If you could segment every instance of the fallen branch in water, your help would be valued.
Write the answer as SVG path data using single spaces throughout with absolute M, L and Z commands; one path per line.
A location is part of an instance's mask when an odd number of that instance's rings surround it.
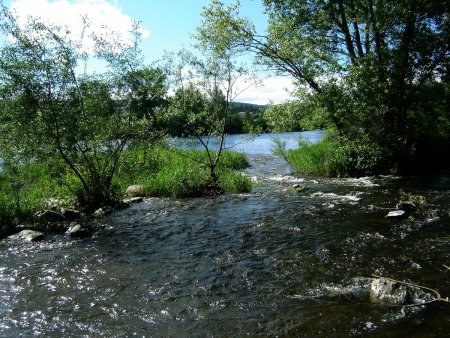
M 446 269 L 450 270 L 450 267 L 446 266 L 447 265 L 443 265 Z
M 383 279 L 402 284 L 408 286 L 428 291 L 434 294 L 435 298 L 429 301 L 423 302 L 425 303 L 403 305 L 401 306 L 406 306 L 410 307 L 426 305 L 431 303 L 438 302 L 443 302 L 450 303 L 450 301 L 448 297 L 443 298 L 438 291 L 435 290 L 428 287 L 409 282 L 402 281 L 394 279 L 376 275 L 373 274 L 372 276 L 379 279 Z M 446 268 L 450 270 L 450 268 L 449 268 L 444 265 Z

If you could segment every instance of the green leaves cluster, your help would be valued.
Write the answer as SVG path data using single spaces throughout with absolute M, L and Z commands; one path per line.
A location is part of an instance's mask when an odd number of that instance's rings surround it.
M 56 156 L 64 162 L 66 167 L 77 179 L 71 187 L 77 195 L 81 206 L 90 209 L 106 204 L 113 204 L 118 196 L 113 181 L 122 152 L 131 140 L 148 135 L 156 107 L 162 104 L 166 90 L 164 73 L 160 70 L 139 66 L 139 58 L 136 45 L 119 45 L 117 41 L 93 36 L 96 42 L 94 54 L 88 55 L 82 48 L 82 41 L 75 41 L 67 30 L 31 19 L 24 27 L 20 26 L 5 7 L 0 11 L 4 44 L 0 50 L 0 121 L 1 143 L 0 156 L 8 165 L 47 162 Z M 91 59 L 104 60 L 108 70 L 101 75 L 84 75 L 80 69 Z
M 400 172 L 416 165 L 425 157 L 429 160 L 437 158 L 436 144 L 448 145 L 450 138 L 448 107 L 448 92 L 450 77 L 450 58 L 448 40 L 450 30 L 448 1 L 440 0 L 401 1 L 343 0 L 312 1 L 307 0 L 263 0 L 268 19 L 267 35 L 258 35 L 247 21 L 239 17 L 239 2 L 234 6 L 227 7 L 219 1 L 213 2 L 208 10 L 208 27 L 219 30 L 216 41 L 223 37 L 229 47 L 238 53 L 244 50 L 254 53 L 258 62 L 267 68 L 293 77 L 301 88 L 299 101 L 307 115 L 320 113 L 320 118 L 334 134 L 333 141 L 338 148 L 342 148 L 349 157 L 347 162 L 355 165 L 349 172 L 368 169 L 383 173 L 396 169 Z M 299 118 L 288 112 L 289 119 Z M 286 106 L 287 111 L 294 106 Z

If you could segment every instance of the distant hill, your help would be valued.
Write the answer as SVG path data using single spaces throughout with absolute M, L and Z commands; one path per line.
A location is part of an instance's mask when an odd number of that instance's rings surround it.
M 235 111 L 238 112 L 245 112 L 250 113 L 248 112 L 254 113 L 263 111 L 267 109 L 269 105 L 261 105 L 248 103 L 240 102 L 232 102 L 232 106 Z

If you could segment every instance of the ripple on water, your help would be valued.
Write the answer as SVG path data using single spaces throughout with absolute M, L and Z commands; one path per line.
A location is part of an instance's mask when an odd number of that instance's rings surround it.
M 415 320 L 420 319 L 438 333 L 450 327 L 444 319 L 439 323 L 432 318 L 448 318 L 448 308 L 405 310 L 374 306 L 367 301 L 367 277 L 374 273 L 421 283 L 434 288 L 439 287 L 444 295 L 450 294 L 450 285 L 443 264 L 449 264 L 448 217 L 443 210 L 435 220 L 387 220 L 384 216 L 395 202 L 401 180 L 385 184 L 384 179 L 336 180 L 303 180 L 309 190 L 298 193 L 287 186 L 303 179 L 288 175 L 244 195 L 225 195 L 214 198 L 169 200 L 165 199 L 150 199 L 113 214 L 106 220 L 112 228 L 92 239 L 71 241 L 62 236 L 51 237 L 40 243 L 5 242 L 0 244 L 0 336 L 40 335 L 55 336 L 246 336 L 321 336 L 378 334 L 395 335 L 399 323 L 408 323 L 419 332 L 425 332 Z M 433 188 L 425 191 L 429 201 L 443 208 L 450 202 L 450 194 Z M 259 178 L 258 168 L 252 168 L 254 174 Z M 276 177 L 276 171 L 271 171 L 268 177 Z

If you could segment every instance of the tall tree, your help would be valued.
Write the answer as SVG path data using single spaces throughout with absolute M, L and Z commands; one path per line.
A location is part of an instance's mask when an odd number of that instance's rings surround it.
M 410 0 L 404 1 L 382 0 L 263 0 L 269 22 L 266 35 L 258 35 L 249 20 L 239 17 L 237 4 L 234 11 L 230 11 L 221 1 L 213 1 L 208 12 L 209 27 L 217 27 L 228 34 L 230 45 L 235 51 L 254 51 L 260 63 L 275 71 L 293 76 L 300 86 L 306 86 L 324 108 L 329 125 L 344 142 L 365 139 L 385 154 L 383 167 L 393 165 L 396 159 L 413 157 L 425 129 L 431 127 L 438 132 L 442 132 L 435 121 L 449 116 L 436 106 L 430 110 L 430 87 L 434 92 L 434 101 L 439 102 L 448 102 L 448 93 L 450 54 L 449 49 L 449 2 L 444 0 Z

